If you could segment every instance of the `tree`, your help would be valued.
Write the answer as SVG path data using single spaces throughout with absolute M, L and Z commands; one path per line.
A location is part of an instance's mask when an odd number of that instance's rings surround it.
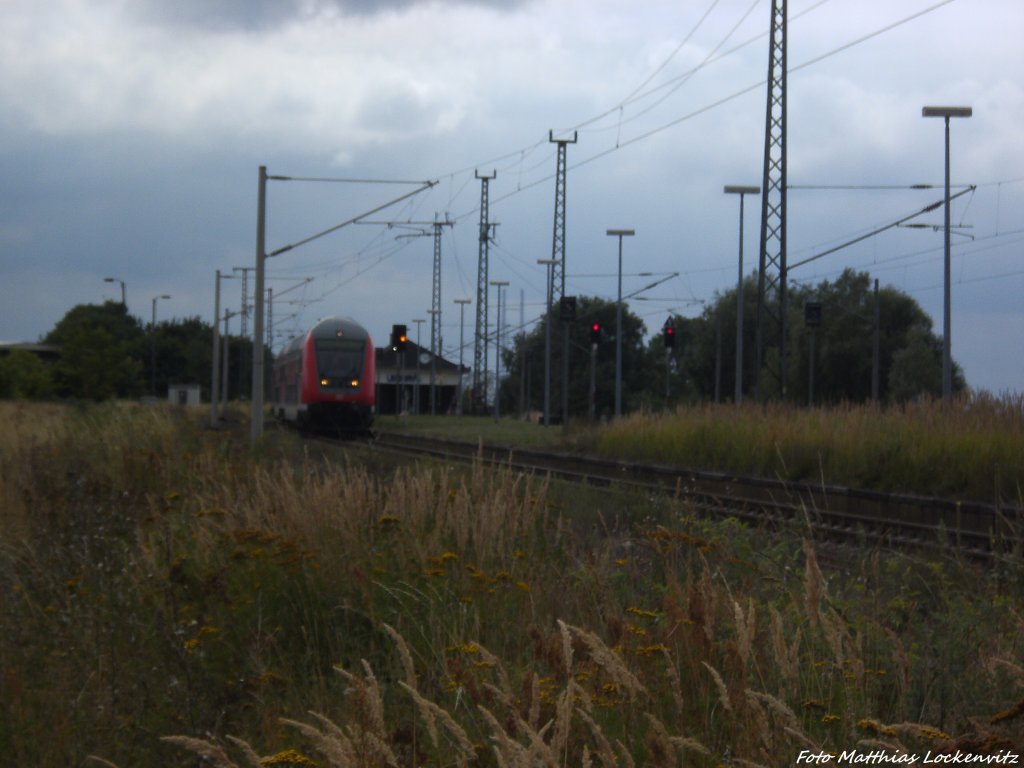
M 102 305 L 79 305 L 71 309 L 45 337 L 45 343 L 57 345 L 61 348 L 60 358 L 53 369 L 57 394 L 61 396 L 97 400 L 119 397 L 135 397 L 142 393 L 142 366 L 139 362 L 139 352 L 143 334 L 139 320 L 129 315 L 122 304 L 110 301 Z
M 871 399 L 875 305 L 873 281 L 868 274 L 847 269 L 833 282 L 824 281 L 815 286 L 791 284 L 787 298 L 787 399 L 797 402 L 808 402 L 810 382 L 810 331 L 804 320 L 804 305 L 808 300 L 821 303 L 822 323 L 815 331 L 814 389 L 816 403 L 863 402 Z M 716 377 L 719 377 L 722 400 L 732 399 L 735 387 L 736 288 L 717 295 L 698 318 L 676 318 L 679 372 L 673 382 L 673 391 L 706 399 L 714 398 Z M 932 321 L 912 297 L 888 286 L 878 293 L 880 323 L 879 368 L 880 400 L 899 401 L 933 391 L 930 369 L 924 351 L 939 341 L 932 331 Z M 757 279 L 755 274 L 744 280 L 744 396 L 752 396 L 756 362 Z M 760 379 L 762 396 L 775 397 L 774 384 L 763 370 Z M 966 388 L 962 372 L 954 363 L 954 390 Z M 660 339 L 651 343 L 652 350 L 662 349 Z
M 52 396 L 54 392 L 53 378 L 49 367 L 33 353 L 22 349 L 15 349 L 0 361 L 0 397 L 20 399 L 46 399 Z
M 735 391 L 737 290 L 733 289 L 717 295 L 712 302 L 706 304 L 700 316 L 695 318 L 673 316 L 672 320 L 676 329 L 675 368 L 671 383 L 671 403 L 713 399 L 717 388 L 721 399 L 732 400 Z M 744 319 L 744 334 L 743 365 L 744 393 L 752 393 L 756 359 L 755 339 L 757 300 L 757 276 L 749 276 L 743 281 Z M 659 361 L 664 359 L 663 340 L 659 334 L 652 341 L 650 347 Z
M 579 297 L 577 304 L 577 318 L 570 326 L 569 381 L 569 414 L 574 417 L 587 416 L 590 405 L 591 326 L 596 322 L 602 327 L 602 340 L 598 345 L 595 373 L 596 390 L 595 411 L 599 416 L 614 414 L 616 303 L 593 297 Z M 526 389 L 529 393 L 528 410 L 543 410 L 545 338 L 547 318 L 545 317 L 527 334 L 519 334 L 503 357 L 506 374 L 501 387 L 502 405 L 505 412 L 517 408 L 521 377 L 526 373 Z M 622 387 L 624 412 L 639 407 L 648 388 L 646 379 L 650 376 L 649 357 L 643 341 L 645 326 L 641 319 L 624 309 L 622 316 Z M 551 415 L 557 418 L 562 413 L 563 325 L 558 319 L 556 315 L 552 328 L 551 359 Z
M 55 367 L 55 377 L 58 394 L 67 397 L 100 401 L 118 397 L 136 397 L 142 392 L 142 365 L 126 351 L 126 345 L 117 341 L 102 327 L 80 325 L 66 329 L 62 336 L 61 355 Z
M 821 303 L 822 324 L 816 331 L 815 402 L 861 402 L 870 400 L 874 351 L 875 300 L 873 281 L 868 274 L 847 269 L 834 282 L 824 281 L 814 287 L 798 286 L 792 291 L 789 316 L 790 332 L 789 377 L 791 399 L 806 403 L 809 394 L 810 334 L 803 317 L 804 302 L 812 300 Z M 878 291 L 879 337 L 879 398 L 883 401 L 901 402 L 926 393 L 941 394 L 941 387 L 934 391 L 931 368 L 925 364 L 928 350 L 937 347 L 941 372 L 941 340 L 934 334 L 932 321 L 912 297 L 892 287 L 884 287 Z M 954 364 L 954 389 L 961 390 L 966 387 L 960 367 Z M 894 391 L 891 386 L 894 369 L 902 358 L 897 375 L 899 386 Z
M 713 378 L 713 368 L 700 371 L 698 365 L 705 357 L 701 352 L 706 341 L 701 338 L 704 328 L 703 320 L 671 315 L 667 320 L 673 324 L 675 341 L 672 349 L 666 349 L 664 327 L 653 336 L 647 350 L 650 375 L 645 378 L 644 405 L 649 408 L 672 407 L 681 403 L 697 403 L 703 396 L 705 388 L 700 385 L 698 378 L 706 375 Z
M 942 346 L 940 341 L 920 327 L 915 327 L 909 332 L 905 345 L 894 353 L 888 377 L 889 398 L 897 402 L 903 402 L 922 397 L 939 397 L 942 393 Z
M 77 305 L 70 310 L 66 314 L 44 338 L 44 343 L 62 346 L 67 342 L 67 337 L 81 327 L 99 328 L 105 331 L 110 338 L 121 344 L 134 344 L 144 337 L 142 325 L 138 319 L 128 314 L 126 307 L 119 302 L 108 301 L 101 305 L 91 304 Z
M 166 395 L 170 384 L 195 383 L 200 384 L 204 393 L 208 395 L 210 380 L 212 345 L 212 327 L 197 316 L 183 319 L 161 322 L 152 330 L 156 364 L 155 377 L 157 395 Z M 228 357 L 232 372 L 232 381 L 238 381 L 241 375 L 241 357 L 239 351 L 244 340 L 239 337 L 230 337 L 232 355 Z M 144 358 L 148 381 L 153 374 L 148 370 L 151 364 L 148 349 Z

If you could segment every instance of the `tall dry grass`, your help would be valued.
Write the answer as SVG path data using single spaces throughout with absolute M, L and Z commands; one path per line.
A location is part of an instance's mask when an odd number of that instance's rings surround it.
M 996 397 L 981 395 L 958 400 L 948 407 L 937 401 L 887 407 L 850 405 L 813 409 L 778 404 L 710 405 L 679 409 L 672 414 L 636 414 L 606 426 L 591 438 L 598 451 L 611 455 L 710 469 L 813 482 L 824 482 L 874 489 L 960 497 L 1020 505 L 1024 489 L 1024 398 L 1017 396 Z
M 210 433 L 168 411 L 112 408 L 8 420 L 1 457 L 0 562 L 0 750 L 14 764 L 40 766 L 95 764 L 130 766 L 193 765 L 196 754 L 216 766 L 292 765 L 687 766 L 791 764 L 800 749 L 845 750 L 878 743 L 895 750 L 1018 747 L 1024 702 L 1024 608 L 1019 570 L 977 571 L 950 558 L 931 562 L 867 551 L 843 571 L 826 570 L 813 543 L 698 519 L 681 502 L 649 500 L 638 522 L 595 530 L 595 515 L 621 503 L 608 492 L 596 498 L 507 472 L 327 462 L 284 435 L 254 454 L 229 435 Z

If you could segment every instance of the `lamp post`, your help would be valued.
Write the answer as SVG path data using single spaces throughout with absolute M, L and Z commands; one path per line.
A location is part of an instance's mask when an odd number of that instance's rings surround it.
M 456 415 L 461 416 L 463 412 L 463 362 L 464 340 L 464 314 L 465 306 L 471 303 L 471 299 L 465 298 L 463 299 L 455 299 L 454 303 L 460 305 L 460 325 L 459 358 L 459 367 L 457 385 Z
M 223 320 L 224 325 L 222 337 L 223 341 L 222 348 L 222 359 L 221 368 L 222 372 L 221 381 L 221 400 L 226 410 L 229 399 L 229 380 L 230 368 L 229 364 L 230 350 L 230 341 L 229 324 L 230 318 L 241 313 L 232 311 L 225 309 Z M 238 377 L 241 378 L 241 371 Z
M 156 343 L 155 345 L 156 337 L 155 329 L 156 315 L 156 306 L 158 299 L 170 299 L 171 295 L 160 295 L 152 298 L 152 306 L 151 327 L 150 331 L 151 335 L 151 393 L 155 398 L 156 394 L 155 371 L 155 364 L 156 356 L 155 351 Z
M 547 266 L 547 291 L 546 302 L 545 343 L 543 421 L 545 426 L 550 426 L 550 386 L 551 338 L 553 283 L 553 267 L 561 262 L 551 259 L 538 259 L 537 264 Z
M 420 411 L 420 357 L 422 348 L 420 344 L 422 324 L 427 321 L 424 319 L 412 319 L 417 326 L 416 357 L 416 370 L 415 383 L 413 393 L 413 406 L 415 415 L 419 415 Z
M 116 282 L 120 284 L 121 288 L 121 302 L 122 306 L 126 307 L 126 285 L 124 281 L 117 278 L 109 277 L 105 277 L 103 282 L 112 283 Z
M 219 375 L 220 347 L 220 281 L 226 279 L 234 279 L 233 275 L 222 274 L 220 270 L 216 270 L 215 285 L 215 302 L 213 318 L 213 346 L 211 360 L 212 375 L 211 380 L 211 419 L 210 423 L 211 427 L 216 427 L 219 421 L 218 410 Z
M 495 389 L 493 411 L 493 416 L 496 423 L 499 420 L 500 410 L 500 364 L 502 325 L 502 288 L 509 285 L 509 281 L 499 280 L 493 280 L 488 282 L 497 289 L 497 310 L 495 344 Z
M 952 397 L 951 325 L 951 301 L 950 274 L 951 270 L 950 237 L 950 117 L 968 118 L 973 115 L 972 107 L 927 106 L 922 108 L 922 117 L 940 117 L 944 119 L 945 127 L 945 187 L 944 210 L 944 261 L 943 358 L 942 389 L 944 402 L 949 403 Z
M 616 359 L 615 382 L 615 414 L 617 418 L 621 416 L 622 386 L 622 246 L 622 237 L 635 235 L 635 229 L 608 229 L 605 234 L 618 238 L 618 288 L 616 314 Z
M 210 396 L 211 407 L 210 416 L 210 427 L 215 428 L 218 424 L 218 408 L 217 385 L 219 342 L 219 324 L 218 320 L 220 303 L 220 285 L 221 273 L 219 269 L 215 273 L 215 303 L 214 307 L 212 337 L 213 345 L 211 361 L 212 377 Z
M 749 194 L 760 194 L 760 186 L 725 185 L 724 194 L 738 194 L 740 198 L 739 221 L 739 247 L 737 293 L 737 320 L 736 343 L 735 382 L 734 400 L 737 405 L 742 402 L 743 382 L 743 326 L 744 304 L 743 279 L 743 241 L 744 195 Z
M 429 394 L 430 406 L 430 415 L 435 416 L 437 411 L 436 404 L 436 362 L 441 346 L 439 335 L 439 325 L 440 309 L 431 309 L 427 312 L 431 315 L 431 321 L 432 329 L 431 336 L 432 348 L 430 352 L 431 363 L 430 364 Z

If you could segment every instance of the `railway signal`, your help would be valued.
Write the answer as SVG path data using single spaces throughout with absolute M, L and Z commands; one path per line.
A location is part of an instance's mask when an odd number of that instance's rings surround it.
M 564 296 L 560 299 L 559 306 L 559 319 L 564 323 L 570 323 L 576 320 L 577 310 L 577 297 L 573 296 Z
M 596 322 L 591 324 L 590 337 L 592 345 L 598 345 L 602 338 L 602 328 L 600 323 Z
M 407 326 L 403 324 L 396 324 L 392 326 L 391 341 L 391 346 L 394 352 L 404 352 L 407 344 Z
M 813 407 L 814 403 L 814 380 L 816 331 L 822 325 L 822 303 L 815 301 L 806 301 L 804 305 L 804 315 L 805 325 L 809 331 L 809 361 L 808 404 Z
M 820 302 L 814 301 L 806 301 L 804 305 L 804 315 L 806 328 L 815 328 L 820 327 L 822 320 L 822 306 Z
M 675 346 L 675 329 L 671 319 L 668 319 L 664 327 L 664 345 L 666 349 L 673 349 Z
M 675 346 L 675 332 L 674 323 L 671 316 L 667 318 L 663 327 L 663 339 L 665 350 L 665 404 L 667 409 L 670 399 L 670 384 L 671 360 Z

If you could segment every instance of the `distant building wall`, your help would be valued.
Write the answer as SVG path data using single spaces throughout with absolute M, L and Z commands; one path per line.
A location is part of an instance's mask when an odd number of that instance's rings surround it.
M 201 405 L 200 385 L 196 384 L 171 384 L 168 388 L 168 399 L 170 403 L 183 406 L 196 406 Z
M 401 413 L 431 413 L 431 354 L 410 341 L 404 353 L 399 354 L 388 348 L 376 349 L 376 365 L 377 415 Z M 460 367 L 438 356 L 434 362 L 434 388 L 436 400 L 436 410 L 438 414 L 454 413 L 460 375 Z M 463 376 L 468 369 L 462 368 Z

